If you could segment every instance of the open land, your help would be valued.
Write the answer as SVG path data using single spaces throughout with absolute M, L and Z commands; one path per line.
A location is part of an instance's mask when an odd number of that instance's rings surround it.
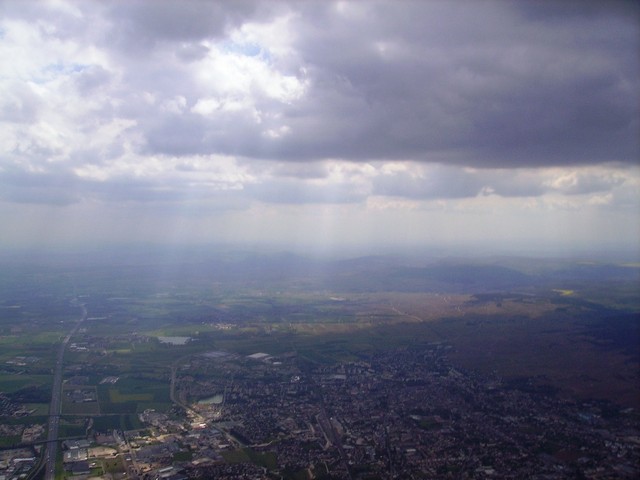
M 0 281 L 0 447 L 7 460 L 0 461 L 0 476 L 43 476 L 49 405 L 57 390 L 53 373 L 61 344 L 64 349 L 57 440 L 62 446 L 52 464 L 57 478 L 412 478 L 636 478 L 640 470 L 640 270 L 636 266 L 556 260 L 497 259 L 418 262 L 386 257 L 338 261 L 311 260 L 287 255 L 261 256 L 238 254 L 169 264 L 147 259 L 119 263 L 65 259 L 45 265 L 6 264 Z

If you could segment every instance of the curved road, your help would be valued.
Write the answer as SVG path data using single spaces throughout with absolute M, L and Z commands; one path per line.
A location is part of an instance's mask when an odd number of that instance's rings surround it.
M 49 415 L 48 432 L 45 454 L 45 480 L 55 480 L 55 475 L 56 461 L 58 442 L 58 431 L 61 408 L 63 365 L 63 358 L 66 347 L 72 336 L 76 333 L 80 326 L 87 319 L 87 311 L 85 305 L 81 305 L 82 313 L 82 317 L 64 339 L 59 348 L 54 369 L 54 375 Z

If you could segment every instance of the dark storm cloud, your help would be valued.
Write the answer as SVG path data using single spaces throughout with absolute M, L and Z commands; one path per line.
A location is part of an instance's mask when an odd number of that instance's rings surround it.
M 585 164 L 611 160 L 636 162 L 638 154 L 638 30 L 633 18 L 624 18 L 615 10 L 599 17 L 588 16 L 566 23 L 526 22 L 503 3 L 480 2 L 449 5 L 431 2 L 385 3 L 367 5 L 366 13 L 342 16 L 327 8 L 324 21 L 317 24 L 305 23 L 299 53 L 312 64 L 314 85 L 305 103 L 287 110 L 298 138 L 282 142 L 280 153 L 289 157 L 340 156 L 353 159 L 386 158 L 409 158 L 485 166 L 519 166 Z
M 564 0 L 561 2 L 541 1 L 517 2 L 512 3 L 515 8 L 528 19 L 536 21 L 564 21 L 568 18 L 575 17 L 594 17 L 608 14 L 615 12 L 620 15 L 624 15 L 637 18 L 639 14 L 637 2 L 626 0 L 609 0 L 606 2 L 595 0 Z
M 561 2 L 405 2 L 306 2 L 276 3 L 278 8 L 259 12 L 270 16 L 289 8 L 294 12 L 292 54 L 287 58 L 270 58 L 270 66 L 291 72 L 303 67 L 307 89 L 302 97 L 290 102 L 276 102 L 253 92 L 254 108 L 287 124 L 293 134 L 279 138 L 266 138 L 260 130 L 269 127 L 267 118 L 258 126 L 251 117 L 220 113 L 215 119 L 188 115 L 181 119 L 155 112 L 139 124 L 152 153 L 187 154 L 225 153 L 257 158 L 296 160 L 334 158 L 358 161 L 377 159 L 407 159 L 486 167 L 511 167 L 594 164 L 608 161 L 637 162 L 639 121 L 638 8 L 577 3 L 563 6 Z M 196 60 L 207 54 L 206 47 L 189 42 L 202 38 L 217 38 L 246 19 L 263 20 L 250 3 L 174 2 L 115 2 L 112 13 L 118 40 L 135 50 L 135 43 L 170 45 L 177 57 Z M 166 95 L 184 94 L 192 106 L 202 93 L 181 71 L 156 65 L 155 72 L 143 66 L 137 75 L 129 71 L 131 85 L 154 90 Z
M 211 52 L 201 41 L 219 41 L 247 21 L 266 22 L 288 11 L 293 13 L 291 56 L 269 58 L 270 65 L 289 74 L 303 68 L 308 86 L 304 95 L 295 101 L 279 103 L 252 93 L 255 109 L 276 116 L 291 129 L 292 135 L 267 139 L 252 119 L 242 115 L 207 118 L 189 115 L 181 119 L 150 106 L 129 115 L 137 120 L 149 152 L 183 155 L 221 153 L 257 158 L 296 160 L 335 158 L 356 161 L 406 159 L 488 167 L 507 167 L 594 164 L 609 161 L 635 163 L 639 155 L 639 7 L 633 2 L 344 2 L 269 2 L 143 1 L 107 1 L 90 9 L 82 2 L 72 4 L 91 16 L 101 16 L 108 23 L 94 41 L 110 50 L 122 62 L 124 111 L 135 92 L 149 91 L 167 99 L 182 94 L 191 106 L 205 93 L 181 67 L 168 61 L 172 57 L 186 63 L 201 60 Z M 36 9 L 31 2 L 8 2 L 3 10 L 9 15 L 30 18 L 54 15 L 58 28 L 46 34 L 65 39 L 87 29 L 78 18 L 50 9 Z M 109 80 L 109 73 L 97 65 L 78 76 L 78 88 L 84 92 Z M 124 61 L 122 54 L 139 58 Z M 269 44 L 259 46 L 268 52 Z
M 558 245 L 635 245 L 638 230 L 640 62 L 638 3 L 524 1 L 369 0 L 365 1 L 65 0 L 46 1 L 0 0 L 0 218 L 0 244 L 137 240 L 166 242 L 224 239 L 231 241 L 323 244 L 433 245 L 463 238 L 471 245 L 485 242 L 538 248 L 539 239 Z
M 189 157 L 233 156 L 234 167 L 249 169 L 256 177 L 243 183 L 245 198 L 278 203 L 350 202 L 363 200 L 370 186 L 374 194 L 422 199 L 473 197 L 487 192 L 505 196 L 535 196 L 553 192 L 569 195 L 607 191 L 621 186 L 620 178 L 585 173 L 559 180 L 517 172 L 542 167 L 638 165 L 640 120 L 639 6 L 632 2 L 454 2 L 436 1 L 298 2 L 120 1 L 37 4 L 30 2 L 1 2 L 4 19 L 23 21 L 14 37 L 34 59 L 32 64 L 4 54 L 21 68 L 6 60 L 0 100 L 0 122 L 14 130 L 5 140 L 7 157 L 40 173 L 4 174 L 5 198 L 37 198 L 36 192 L 48 188 L 66 202 L 85 197 L 134 201 L 177 201 L 191 194 L 203 199 L 210 193 L 179 175 L 170 177 L 165 173 L 175 167 L 166 157 L 183 157 L 177 173 L 197 172 Z M 348 173 L 330 180 L 326 166 L 331 161 L 362 162 L 378 166 L 392 161 L 427 165 L 426 171 L 368 175 L 363 192 L 354 188 Z M 104 183 L 68 174 L 57 179 L 45 173 L 54 162 L 67 167 L 98 166 Z M 37 58 L 38 51 L 50 48 L 55 55 Z M 150 173 L 129 164 L 138 161 L 157 174 Z
M 245 20 L 255 11 L 258 4 L 254 1 L 237 0 L 232 2 L 218 2 L 202 0 L 160 1 L 137 0 L 125 1 L 108 1 L 108 15 L 114 23 L 113 40 L 119 49 L 129 54 L 143 53 L 163 42 L 195 41 L 207 38 L 216 38 L 222 36 L 228 28 Z M 189 56 L 197 52 L 197 47 L 181 51 Z
M 176 56 L 182 60 L 188 62 L 197 60 L 201 60 L 209 52 L 209 48 L 200 44 L 189 43 L 180 45 L 176 51 Z

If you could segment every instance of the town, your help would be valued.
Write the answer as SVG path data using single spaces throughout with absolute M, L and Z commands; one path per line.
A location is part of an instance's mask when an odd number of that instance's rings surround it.
M 153 269 L 123 276 L 119 266 L 84 273 L 85 293 L 79 294 L 57 279 L 69 278 L 65 269 L 20 274 L 26 289 L 12 279 L 1 291 L 5 307 L 0 311 L 0 480 L 257 479 L 281 480 L 345 479 L 349 480 L 447 478 L 634 479 L 640 474 L 640 403 L 638 378 L 636 269 L 607 267 L 608 280 L 599 266 L 580 268 L 575 280 L 557 279 L 556 264 L 547 276 L 526 276 L 518 290 L 501 290 L 505 280 L 515 278 L 513 271 L 454 266 L 404 272 L 395 287 L 384 282 L 398 271 L 374 260 L 360 275 L 335 271 L 332 283 L 342 288 L 327 291 L 325 279 L 306 274 L 273 282 L 265 278 L 247 283 L 243 274 L 220 284 L 187 270 L 179 282 L 158 283 Z M 583 270 L 591 267 L 597 274 L 590 278 Z M 471 271 L 475 284 L 465 284 Z
M 447 360 L 448 344 L 431 344 L 424 348 L 398 349 L 364 360 L 344 362 L 331 366 L 301 369 L 294 353 L 276 356 L 261 352 L 246 356 L 216 350 L 182 360 L 175 383 L 176 406 L 166 414 L 149 409 L 138 415 L 145 428 L 126 431 L 115 429 L 64 442 L 64 469 L 71 478 L 137 478 L 142 479 L 227 478 L 342 478 L 346 479 L 391 478 L 520 478 L 637 478 L 640 461 L 640 435 L 637 411 L 602 402 L 580 402 L 564 399 L 527 381 L 506 381 L 496 376 L 482 376 L 452 367 Z M 26 467 L 36 465 L 36 453 L 21 450 L 0 465 L 4 478 L 20 478 Z M 202 373 L 214 369 L 224 374 L 213 382 Z

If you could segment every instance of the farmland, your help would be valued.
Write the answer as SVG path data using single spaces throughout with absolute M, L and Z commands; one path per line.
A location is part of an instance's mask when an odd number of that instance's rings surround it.
M 340 263 L 325 265 L 323 276 L 314 273 L 318 267 L 304 263 L 291 265 L 276 258 L 247 273 L 248 263 L 181 264 L 174 275 L 157 276 L 157 267 L 97 265 L 92 269 L 48 268 L 38 273 L 32 268 L 11 273 L 21 281 L 13 283 L 5 279 L 0 300 L 0 386 L 3 423 L 13 426 L 0 436 L 2 447 L 25 445 L 21 436 L 25 427 L 44 423 L 52 386 L 52 366 L 56 348 L 77 320 L 80 303 L 88 315 L 69 342 L 64 357 L 62 404 L 59 431 L 60 438 L 94 437 L 116 431 L 135 431 L 149 427 L 140 417 L 147 411 L 166 416 L 165 425 L 181 421 L 200 399 L 218 395 L 226 405 L 228 391 L 242 398 L 257 385 L 269 392 L 269 384 L 284 385 L 292 378 L 314 377 L 320 372 L 334 372 L 342 380 L 345 365 L 371 365 L 374 358 L 389 356 L 394 363 L 402 352 L 438 352 L 452 369 L 498 380 L 503 386 L 551 395 L 559 401 L 606 402 L 619 408 L 640 408 L 638 342 L 640 301 L 637 290 L 638 270 L 631 267 L 597 266 L 597 274 L 562 262 L 542 274 L 505 266 L 451 265 L 412 267 L 376 262 L 344 265 Z M 250 434 L 233 427 L 229 437 L 236 448 L 221 451 L 220 458 L 230 465 L 254 464 L 273 470 L 279 469 L 276 452 L 247 449 Z M 173 451 L 170 458 L 191 459 L 195 451 Z M 423 419 L 417 423 L 427 430 L 440 428 L 433 420 Z M 101 466 L 103 471 L 129 468 L 116 463 Z M 244 418 L 241 409 L 231 418 Z

